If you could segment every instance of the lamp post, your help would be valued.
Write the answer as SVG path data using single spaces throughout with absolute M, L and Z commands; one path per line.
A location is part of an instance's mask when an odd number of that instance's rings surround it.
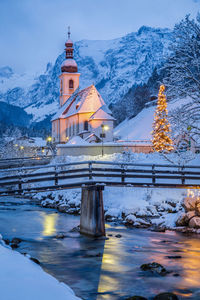
M 102 140 L 102 158 L 104 155 L 103 140 L 105 137 L 105 130 L 106 132 L 109 128 L 107 125 L 101 124 L 102 132 L 100 135 L 100 136 Z

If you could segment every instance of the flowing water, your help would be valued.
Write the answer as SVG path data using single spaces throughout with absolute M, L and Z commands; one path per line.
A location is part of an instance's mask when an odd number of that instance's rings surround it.
M 60 281 L 67 283 L 81 299 L 94 300 L 108 299 L 112 300 L 125 299 L 130 296 L 139 295 L 151 299 L 156 294 L 167 291 L 175 292 L 180 299 L 200 299 L 200 237 L 196 235 L 188 235 L 169 231 L 165 233 L 159 233 L 141 229 L 130 229 L 120 225 L 108 223 L 106 229 L 108 240 L 89 238 L 81 235 L 77 232 L 71 232 L 71 229 L 79 224 L 79 216 L 70 215 L 59 213 L 55 210 L 42 208 L 29 200 L 3 196 L 0 200 L 0 233 L 6 238 L 18 237 L 23 239 L 17 251 L 29 254 L 40 261 L 44 270 L 55 277 Z M 154 261 L 160 263 L 171 272 L 165 277 L 152 275 L 140 270 L 140 265 Z M 67 236 L 62 239 L 55 237 L 60 232 Z M 168 258 L 168 256 L 179 256 L 179 259 Z M 119 233 L 121 237 L 115 237 Z

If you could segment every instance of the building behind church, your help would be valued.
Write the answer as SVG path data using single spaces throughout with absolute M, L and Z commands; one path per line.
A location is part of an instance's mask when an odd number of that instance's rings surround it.
M 105 142 L 109 142 L 113 141 L 113 127 L 114 119 L 111 112 L 107 106 L 99 93 L 93 84 L 83 90 L 79 90 L 79 81 L 80 73 L 78 73 L 78 67 L 76 62 L 73 57 L 73 43 L 70 38 L 70 32 L 68 32 L 68 39 L 65 44 L 66 58 L 61 66 L 60 85 L 60 107 L 58 111 L 52 119 L 52 134 L 53 142 L 58 143 L 67 143 L 72 137 L 78 136 L 90 143 L 99 142 L 103 139 Z

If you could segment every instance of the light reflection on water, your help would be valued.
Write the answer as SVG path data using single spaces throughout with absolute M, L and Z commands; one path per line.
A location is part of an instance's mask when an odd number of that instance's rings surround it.
M 25 202 L 20 205 L 16 206 L 16 210 L 0 210 L 0 231 L 5 238 L 21 237 L 26 240 L 20 244 L 19 251 L 28 253 L 39 260 L 42 264 L 43 268 L 58 279 L 70 285 L 74 290 L 77 295 L 87 300 L 116 300 L 125 298 L 137 294 L 149 298 L 160 292 L 169 291 L 175 292 L 179 295 L 180 299 L 200 299 L 200 298 L 192 298 L 195 292 L 200 289 L 200 237 L 196 235 L 185 235 L 173 232 L 160 233 L 152 232 L 146 230 L 128 229 L 122 226 L 111 224 L 106 225 L 107 234 L 112 234 L 107 241 L 97 240 L 84 237 L 79 235 L 79 233 L 71 233 L 70 230 L 79 224 L 79 217 L 57 213 L 55 210 L 43 209 L 36 206 L 30 205 Z M 144 263 L 153 262 L 154 261 L 160 263 L 166 267 L 171 273 L 164 277 L 148 276 L 140 270 L 140 265 Z M 68 237 L 62 239 L 55 239 L 56 234 L 62 232 Z M 170 259 L 166 256 L 175 256 L 180 255 L 182 259 Z M 121 234 L 122 238 L 117 238 L 115 234 Z M 174 277 L 174 273 L 178 273 L 180 277 Z
M 44 213 L 46 212 L 40 212 L 40 213 L 44 220 L 43 223 L 43 228 L 44 226 L 43 233 L 42 231 L 43 236 L 53 236 L 51 235 L 55 234 L 56 230 L 56 223 L 58 216 L 59 215 L 55 213 L 49 214 Z

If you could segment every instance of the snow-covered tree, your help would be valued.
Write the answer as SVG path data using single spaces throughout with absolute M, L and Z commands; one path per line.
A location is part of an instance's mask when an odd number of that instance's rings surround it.
M 186 131 L 189 126 L 192 135 L 200 135 L 200 128 L 198 122 L 200 119 L 200 15 L 198 15 L 196 21 L 187 16 L 180 23 L 175 26 L 174 33 L 174 39 L 172 45 L 172 52 L 163 69 L 165 74 L 163 82 L 167 88 L 167 91 L 170 98 L 188 98 L 189 103 L 185 104 L 181 109 L 177 109 L 171 114 L 172 120 L 171 122 L 175 124 L 179 123 L 179 127 Z
M 154 150 L 158 152 L 167 152 L 172 150 L 173 148 L 173 143 L 170 137 L 170 125 L 168 121 L 167 116 L 168 115 L 166 97 L 164 93 L 165 89 L 165 85 L 161 85 L 159 90 L 157 106 L 154 116 L 153 128 L 152 135 L 153 137 L 152 142 Z

